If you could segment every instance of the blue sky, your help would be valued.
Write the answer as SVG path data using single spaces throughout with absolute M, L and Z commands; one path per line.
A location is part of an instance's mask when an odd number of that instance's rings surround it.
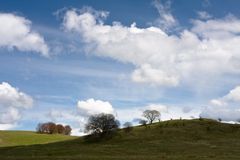
M 92 1 L 88 0 L 76 1 L 71 0 L 53 1 L 16 1 L 1 1 L 0 12 L 0 57 L 0 117 L 0 129 L 34 130 L 38 122 L 53 121 L 57 123 L 70 124 L 74 129 L 74 134 L 78 135 L 82 133 L 83 126 L 90 114 L 102 112 L 115 114 L 122 122 L 129 121 L 141 117 L 141 112 L 145 109 L 156 109 L 162 113 L 162 119 L 177 118 L 181 117 L 188 118 L 201 116 L 211 118 L 221 118 L 226 121 L 237 121 L 240 109 L 237 104 L 240 100 L 239 73 L 240 56 L 239 52 L 240 14 L 238 7 L 240 2 L 232 0 L 194 0 L 150 1 L 146 0 L 130 1 Z

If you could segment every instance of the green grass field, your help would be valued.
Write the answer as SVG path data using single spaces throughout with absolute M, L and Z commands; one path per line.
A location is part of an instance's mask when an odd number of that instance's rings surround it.
M 240 125 L 225 124 L 210 120 L 204 120 L 175 120 L 156 123 L 146 128 L 145 126 L 135 127 L 131 133 L 126 133 L 121 130 L 111 139 L 107 140 L 103 140 L 96 142 L 86 142 L 83 138 L 57 135 L 43 135 L 30 132 L 18 132 L 4 131 L 0 132 L 0 160 L 10 159 L 13 160 L 27 160 L 31 159 L 38 160 L 38 159 L 45 160 L 88 160 L 92 159 L 107 160 L 113 159 L 116 160 L 120 159 L 121 160 L 240 160 Z

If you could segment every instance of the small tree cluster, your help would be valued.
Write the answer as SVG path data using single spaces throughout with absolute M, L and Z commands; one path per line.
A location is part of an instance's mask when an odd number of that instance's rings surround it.
M 59 134 L 70 135 L 72 129 L 71 128 L 69 125 L 64 126 L 61 124 L 56 124 L 52 122 L 47 122 L 49 123 L 39 123 L 36 130 L 37 130 L 38 133 L 53 134 Z

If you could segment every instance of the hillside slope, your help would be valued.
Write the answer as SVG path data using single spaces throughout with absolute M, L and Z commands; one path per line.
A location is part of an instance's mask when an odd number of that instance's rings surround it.
M 173 120 L 153 124 L 147 128 L 143 126 L 135 127 L 131 133 L 124 133 L 123 131 L 119 131 L 116 136 L 109 140 L 104 140 L 97 142 L 87 142 L 82 138 L 75 138 L 64 141 L 47 144 L 12 147 L 0 147 L 0 160 L 9 159 L 19 159 L 26 160 L 30 159 L 55 160 L 75 160 L 79 159 L 84 160 L 93 159 L 106 160 L 104 159 L 141 160 L 218 160 L 240 160 L 240 125 L 225 124 L 210 120 Z
M 0 147 L 13 146 L 30 145 L 39 144 L 43 144 L 57 142 L 62 141 L 75 139 L 76 137 L 71 136 L 59 135 L 54 135 L 38 134 L 34 132 L 28 131 L 0 131 Z

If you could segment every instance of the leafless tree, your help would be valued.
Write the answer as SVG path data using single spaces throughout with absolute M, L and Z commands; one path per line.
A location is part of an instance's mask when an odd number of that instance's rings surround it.
M 145 110 L 143 113 L 143 117 L 147 118 L 147 120 L 148 120 L 150 124 L 154 123 L 152 122 L 160 118 L 160 112 L 156 110 Z

